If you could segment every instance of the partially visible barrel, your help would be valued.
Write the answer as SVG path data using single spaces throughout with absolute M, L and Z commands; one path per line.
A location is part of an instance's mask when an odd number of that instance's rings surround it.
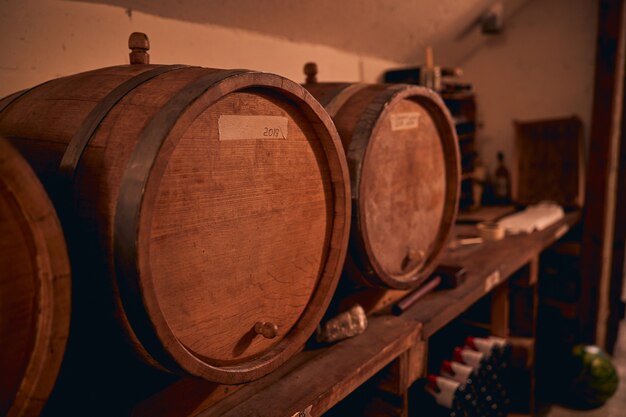
M 105 282 L 112 290 L 118 316 L 137 353 L 149 363 L 183 375 L 191 375 L 222 383 L 242 383 L 265 375 L 300 350 L 317 325 L 334 292 L 345 259 L 350 221 L 349 183 L 347 166 L 336 129 L 323 108 L 303 87 L 280 76 L 244 70 L 225 70 L 175 65 L 136 64 L 105 68 L 53 80 L 0 102 L 0 131 L 27 155 L 62 205 L 69 205 L 62 218 L 77 230 L 72 239 L 88 246 L 94 240 L 102 254 L 74 280 L 84 282 Z M 84 262 L 79 256 L 73 262 Z
M 370 285 L 399 289 L 415 288 L 432 273 L 445 249 L 454 224 L 458 208 L 460 175 L 458 140 L 451 117 L 441 98 L 434 91 L 421 87 L 402 84 L 390 85 L 381 84 L 317 83 L 315 77 L 317 70 L 315 64 L 308 64 L 304 67 L 309 79 L 305 86 L 328 111 L 339 131 L 349 164 L 353 204 L 353 217 L 349 253 L 351 262 L 358 267 L 359 276 Z
M 54 385 L 63 356 L 68 335 L 70 318 L 70 269 L 63 233 L 55 211 L 44 189 L 27 163 L 5 139 L 0 137 L 0 368 L 0 416 L 38 416 Z

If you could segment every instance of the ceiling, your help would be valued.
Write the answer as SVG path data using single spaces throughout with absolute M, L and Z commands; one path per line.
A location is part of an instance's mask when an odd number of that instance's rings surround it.
M 426 45 L 434 45 L 436 56 L 467 53 L 463 50 L 464 38 L 482 36 L 477 25 L 478 18 L 497 0 L 266 0 L 77 0 L 85 2 L 105 4 L 125 8 L 129 12 L 136 11 L 177 20 L 241 29 L 299 42 L 325 45 L 359 54 L 406 63 L 419 62 L 423 56 L 423 50 Z M 530 0 L 503 0 L 505 16 L 510 15 Z

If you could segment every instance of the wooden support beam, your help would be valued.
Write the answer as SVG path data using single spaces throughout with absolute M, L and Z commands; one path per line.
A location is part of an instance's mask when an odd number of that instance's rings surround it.
M 509 336 L 509 319 L 510 315 L 509 290 L 509 282 L 507 281 L 493 290 L 492 294 L 491 311 L 491 318 L 490 331 L 493 336 L 503 337 L 505 338 Z
M 624 9 L 623 0 L 600 0 L 599 5 L 596 65 L 591 133 L 589 148 L 588 169 L 583 227 L 582 258 L 581 262 L 582 282 L 580 333 L 585 341 L 605 345 L 606 319 L 608 315 L 608 299 L 614 226 L 615 222 L 616 172 L 617 155 L 619 150 L 624 63 L 623 55 Z

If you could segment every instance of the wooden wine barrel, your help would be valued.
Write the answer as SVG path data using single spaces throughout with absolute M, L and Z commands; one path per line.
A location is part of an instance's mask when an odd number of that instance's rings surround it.
M 54 385 L 63 356 L 68 335 L 70 318 L 70 270 L 63 233 L 55 211 L 44 189 L 27 163 L 7 141 L 0 137 L 0 350 L 0 416 L 38 416 Z
M 349 177 L 338 134 L 326 112 L 302 86 L 276 75 L 243 70 L 224 70 L 176 65 L 123 65 L 91 71 L 54 80 L 0 102 L 0 132 L 10 137 L 56 190 L 55 195 L 63 195 L 68 188 L 82 229 L 91 229 L 103 252 L 102 259 L 117 296 L 118 313 L 136 350 L 148 362 L 172 371 L 223 383 L 240 383 L 260 377 L 279 366 L 300 349 L 316 327 L 336 287 L 346 253 L 350 221 Z
M 429 89 L 403 84 L 390 85 L 380 84 L 324 83 L 308 82 L 304 85 L 321 103 L 334 120 L 347 155 L 350 172 L 353 203 L 353 215 L 349 253 L 362 278 L 370 285 L 399 289 L 415 288 L 432 273 L 446 247 L 458 210 L 460 175 L 458 140 L 449 112 L 438 95 Z M 305 69 L 310 81 L 314 81 L 317 68 L 308 63 Z

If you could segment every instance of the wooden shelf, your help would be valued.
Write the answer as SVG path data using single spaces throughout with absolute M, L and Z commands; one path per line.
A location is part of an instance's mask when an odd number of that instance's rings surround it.
M 376 375 L 374 387 L 380 395 L 372 395 L 372 404 L 382 402 L 376 410 L 383 410 L 389 404 L 392 411 L 384 415 L 406 416 L 408 386 L 425 375 L 428 339 L 441 328 L 459 316 L 480 299 L 491 292 L 492 322 L 488 325 L 492 334 L 508 336 L 509 285 L 501 285 L 527 264 L 530 285 L 537 272 L 537 260 L 540 252 L 563 235 L 581 217 L 579 212 L 565 214 L 565 218 L 543 231 L 525 235 L 509 236 L 500 241 L 490 242 L 449 251 L 444 257 L 443 264 L 464 266 L 467 272 L 467 280 L 455 289 L 437 291 L 426 296 L 401 316 L 382 315 L 371 316 L 368 328 L 364 334 L 328 347 L 303 351 L 273 373 L 252 383 L 236 386 L 221 385 L 204 381 L 184 378 L 137 405 L 132 412 L 133 417 L 158 417 L 269 416 L 321 415 Z M 515 344 L 528 352 L 527 365 L 533 373 L 536 341 L 534 337 L 514 337 Z M 456 225 L 456 234 L 476 234 L 475 225 Z M 385 402 L 390 394 L 395 396 L 396 400 Z M 531 393 L 531 410 L 534 406 L 534 397 Z M 529 390 L 534 393 L 534 381 Z
M 341 342 L 329 347 L 302 352 L 275 372 L 255 382 L 235 387 L 215 384 L 202 380 L 183 379 L 137 406 L 132 413 L 132 417 L 181 417 L 242 416 L 268 417 L 283 416 L 290 417 L 302 411 L 318 417 L 403 353 L 416 346 L 420 338 L 420 324 L 406 317 L 376 316 L 370 318 L 368 328 L 362 335 Z M 229 390 L 233 393 L 220 399 L 224 390 Z
M 404 314 L 423 324 L 423 337 L 427 338 L 460 314 L 494 288 L 505 281 L 516 271 L 536 257 L 544 249 L 566 233 L 568 229 L 580 219 L 580 212 L 566 213 L 565 218 L 548 228 L 540 232 L 510 236 L 500 241 L 494 242 L 487 242 L 450 251 L 445 255 L 442 264 L 449 265 L 457 265 L 465 267 L 467 274 L 467 279 L 462 285 L 454 289 L 435 292 L 427 296 Z M 469 225 L 456 225 L 456 234 L 477 234 L 475 226 Z

